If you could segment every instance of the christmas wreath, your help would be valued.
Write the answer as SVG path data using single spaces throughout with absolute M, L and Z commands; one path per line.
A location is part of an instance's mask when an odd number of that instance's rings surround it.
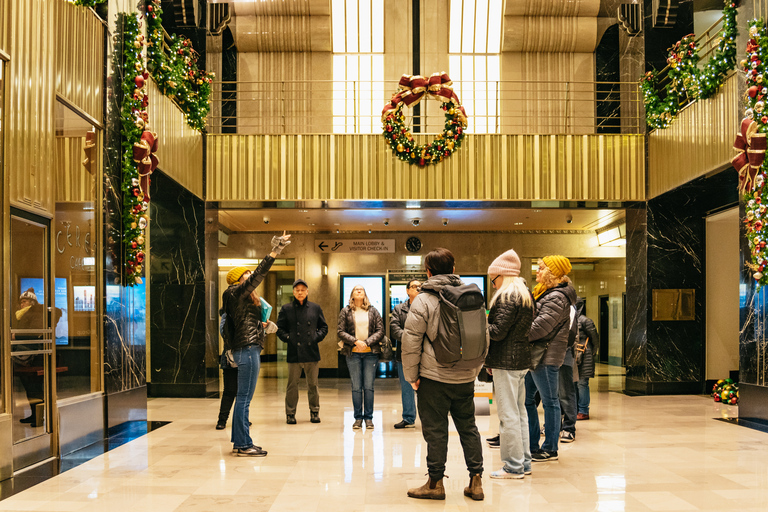
M 460 147 L 464 137 L 467 120 L 465 109 L 461 105 L 458 97 L 451 87 L 452 82 L 446 73 L 435 73 L 428 79 L 421 76 L 402 75 L 398 85 L 398 90 L 384 107 L 382 112 L 383 136 L 395 155 L 401 160 L 410 164 L 416 164 L 422 167 L 440 162 L 448 157 Z M 421 144 L 415 142 L 413 136 L 406 127 L 403 106 L 412 107 L 421 101 L 425 95 L 436 99 L 442 103 L 440 107 L 445 113 L 445 122 L 443 132 L 438 134 L 432 142 Z
M 184 114 L 188 125 L 201 132 L 205 127 L 206 119 L 210 109 L 209 100 L 214 74 L 198 68 L 197 63 L 199 56 L 188 38 L 177 38 L 175 34 L 172 37 L 168 56 L 164 51 L 164 33 L 162 25 L 162 9 L 161 0 L 146 0 L 146 13 L 149 42 L 147 55 L 149 71 L 163 94 L 175 100 L 177 104 Z
M 122 97 L 121 114 L 123 158 L 122 162 L 123 222 L 123 246 L 124 250 L 123 285 L 130 286 L 142 283 L 142 271 L 145 258 L 145 230 L 148 224 L 149 176 L 156 167 L 158 162 L 154 153 L 157 149 L 157 136 L 150 131 L 147 111 L 148 99 L 145 86 L 149 75 L 143 64 L 144 37 L 141 33 L 141 23 L 135 15 L 125 15 L 122 37 L 123 79 L 121 86 Z
M 733 165 L 739 173 L 739 189 L 743 196 L 745 204 L 745 229 L 750 251 L 750 261 L 745 263 L 751 270 L 758 287 L 768 284 L 765 268 L 768 264 L 768 255 L 765 248 L 768 243 L 768 191 L 765 185 L 765 179 L 768 168 L 765 161 L 766 137 L 768 130 L 768 68 L 765 63 L 768 56 L 768 37 L 762 20 L 750 21 L 749 37 L 746 48 L 748 58 L 741 62 L 746 76 L 747 92 L 745 96 L 746 110 L 734 146 L 738 154 L 732 161 Z
M 657 73 L 648 71 L 640 81 L 646 113 L 647 125 L 652 128 L 665 128 L 673 121 L 680 109 L 680 104 L 711 98 L 720 89 L 727 74 L 736 67 L 736 38 L 738 34 L 736 19 L 737 13 L 737 1 L 727 0 L 723 12 L 723 27 L 718 37 L 718 46 L 702 70 L 698 68 L 699 57 L 694 34 L 687 35 L 670 48 L 667 60 L 669 84 L 664 88 L 665 96 L 663 100 L 659 94 Z

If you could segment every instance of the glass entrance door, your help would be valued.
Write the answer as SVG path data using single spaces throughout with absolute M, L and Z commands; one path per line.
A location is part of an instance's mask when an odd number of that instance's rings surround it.
M 14 465 L 15 471 L 52 457 L 51 387 L 53 371 L 53 340 L 52 317 L 57 320 L 60 315 L 53 315 L 50 281 L 50 247 L 47 221 L 41 219 L 33 220 L 22 213 L 11 216 L 10 246 L 11 250 L 10 284 L 12 302 L 10 323 L 11 327 L 12 393 L 10 408 L 13 420 L 12 428 Z

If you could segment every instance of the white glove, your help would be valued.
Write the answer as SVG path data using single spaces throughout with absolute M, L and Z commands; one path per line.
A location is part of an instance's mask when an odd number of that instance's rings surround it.
M 272 247 L 272 251 L 279 255 L 285 247 L 291 243 L 291 241 L 282 236 L 273 236 L 271 243 Z

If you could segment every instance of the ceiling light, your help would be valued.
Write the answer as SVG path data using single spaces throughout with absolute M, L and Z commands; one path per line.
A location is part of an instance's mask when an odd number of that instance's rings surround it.
M 626 243 L 626 224 L 621 224 L 609 228 L 597 233 L 598 246 L 609 246 L 611 247 L 625 245 Z
M 237 259 L 220 258 L 218 261 L 218 267 L 236 267 L 241 266 L 250 267 L 254 267 L 259 264 L 259 259 Z

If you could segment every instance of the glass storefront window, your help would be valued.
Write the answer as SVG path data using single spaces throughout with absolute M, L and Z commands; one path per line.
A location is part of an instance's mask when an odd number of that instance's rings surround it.
M 99 174 L 99 145 L 100 131 L 61 103 L 57 103 L 56 118 L 56 209 L 53 227 L 54 259 L 53 306 L 62 313 L 54 327 L 56 362 L 56 391 L 58 400 L 101 391 L 101 354 L 98 331 L 99 296 L 97 282 L 97 216 L 97 178 Z

